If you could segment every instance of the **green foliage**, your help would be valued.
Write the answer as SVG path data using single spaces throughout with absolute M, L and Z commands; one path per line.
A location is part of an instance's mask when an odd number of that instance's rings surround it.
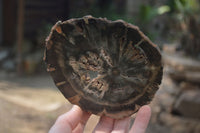
M 139 13 L 139 16 L 142 21 L 147 22 L 151 21 L 152 19 L 159 15 L 161 15 L 165 13 L 170 11 L 170 7 L 166 5 L 165 5 L 158 7 L 154 7 L 147 5 L 141 5 Z
M 161 7 L 157 8 L 157 12 L 160 16 L 161 15 L 170 11 L 170 7 L 167 5 L 162 5 L 164 6 L 159 6 Z
M 159 34 L 156 30 L 152 32 L 151 26 L 149 26 L 153 23 L 151 23 L 153 19 L 170 11 L 170 7 L 168 5 L 164 5 L 157 7 L 152 6 L 148 5 L 141 5 L 139 10 L 138 19 L 139 19 L 139 23 L 137 24 L 141 29 L 151 40 L 155 40 L 156 37 L 160 35 L 157 34 Z
M 187 14 L 189 14 L 199 11 L 199 9 L 200 9 L 198 0 L 169 0 L 169 5 L 172 10 L 172 12 L 177 12 Z
M 169 7 L 171 8 L 171 12 L 170 13 L 175 16 L 178 20 L 183 21 L 187 21 L 188 18 L 191 18 L 189 17 L 199 13 L 200 9 L 199 1 L 197 0 L 169 0 Z
M 199 0 L 168 0 L 168 1 L 167 5 L 163 5 L 159 7 L 155 7 L 147 5 L 141 5 L 139 15 L 140 20 L 142 20 L 144 22 L 148 22 L 150 21 L 159 15 L 161 15 L 165 13 L 169 12 L 173 15 L 175 15 L 178 19 L 182 20 L 186 17 L 190 16 L 196 13 L 199 13 L 200 9 Z
M 169 16 L 170 14 L 169 18 L 175 20 L 176 23 L 180 26 L 179 29 L 180 35 L 182 35 L 188 32 L 188 31 L 192 25 L 191 26 L 190 21 L 194 19 L 198 20 L 199 19 L 200 7 L 200 0 L 169 0 L 169 2 L 168 4 L 171 10 Z

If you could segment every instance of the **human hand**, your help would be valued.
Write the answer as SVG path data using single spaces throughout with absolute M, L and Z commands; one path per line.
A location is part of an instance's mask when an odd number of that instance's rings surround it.
M 49 132 L 50 133 L 82 133 L 84 130 L 84 128 L 91 114 L 82 111 L 81 108 L 75 105 L 70 111 L 60 116 L 59 117 L 51 128 Z M 122 119 L 117 120 L 104 116 L 102 116 L 99 121 L 93 132 L 94 133 L 127 133 L 129 129 L 130 123 L 130 117 L 129 117 Z M 144 105 L 146 106 L 141 107 L 138 112 L 136 117 L 134 123 L 130 129 L 129 133 L 145 133 L 147 127 L 151 116 L 151 109 L 148 105 Z

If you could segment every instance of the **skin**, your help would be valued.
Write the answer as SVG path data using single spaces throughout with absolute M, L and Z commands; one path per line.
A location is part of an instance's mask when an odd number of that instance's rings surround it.
M 147 127 L 151 116 L 151 109 L 148 105 L 144 105 L 144 106 L 140 108 L 138 112 L 134 122 L 132 126 L 129 131 L 130 123 L 130 117 L 125 117 L 127 118 L 117 120 L 104 116 L 101 117 L 98 123 L 93 131 L 93 133 L 139 133 L 145 133 Z M 84 132 L 84 128 L 91 114 L 88 113 L 81 110 L 81 108 L 75 105 L 70 111 L 58 117 L 58 118 L 55 123 L 51 128 L 49 132 L 50 133 L 82 133 Z

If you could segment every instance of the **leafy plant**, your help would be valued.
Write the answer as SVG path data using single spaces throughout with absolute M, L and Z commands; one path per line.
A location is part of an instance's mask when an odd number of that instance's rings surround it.
M 190 16 L 192 16 L 196 14 L 200 11 L 200 7 L 199 2 L 198 0 L 169 0 L 169 6 L 171 10 L 171 12 L 170 13 L 174 15 L 175 15 L 176 18 L 181 21 L 185 21 L 186 22 L 189 17 L 190 19 Z
M 170 11 L 175 12 L 177 12 L 186 14 L 190 14 L 198 11 L 199 9 L 199 4 L 198 0 L 169 0 L 169 5 L 172 10 Z
M 147 22 L 151 20 L 156 17 L 156 16 L 161 15 L 165 13 L 170 11 L 170 7 L 168 5 L 164 5 L 159 7 L 154 7 L 147 5 L 141 5 L 139 13 L 139 16 L 141 20 Z

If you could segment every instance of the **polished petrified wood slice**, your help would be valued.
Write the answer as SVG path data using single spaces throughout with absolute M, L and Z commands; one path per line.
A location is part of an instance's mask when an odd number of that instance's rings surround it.
M 163 70 L 161 60 L 161 55 L 156 45 L 151 42 L 137 27 L 121 20 L 115 21 L 110 21 L 104 18 L 95 18 L 91 16 L 86 16 L 82 18 L 72 19 L 62 22 L 57 22 L 52 28 L 51 32 L 46 41 L 46 47 L 44 59 L 47 64 L 47 71 L 49 71 L 56 85 L 65 97 L 73 104 L 80 106 L 84 110 L 99 115 L 105 115 L 116 119 L 128 116 L 136 112 L 142 105 L 147 104 L 151 101 L 161 82 Z

